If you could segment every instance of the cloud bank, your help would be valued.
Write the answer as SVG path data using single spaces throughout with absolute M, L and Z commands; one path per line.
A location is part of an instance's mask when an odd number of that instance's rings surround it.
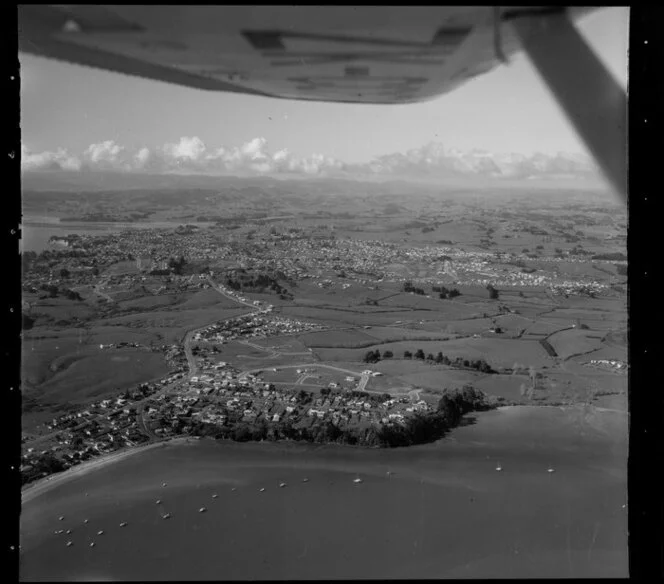
M 564 153 L 527 155 L 511 153 L 495 153 L 479 150 L 463 151 L 447 148 L 436 142 L 402 153 L 396 153 L 380 156 L 365 164 L 349 164 L 319 153 L 304 157 L 292 155 L 287 149 L 272 151 L 264 137 L 257 137 L 239 146 L 210 148 L 198 137 L 181 137 L 178 141 L 151 148 L 146 146 L 132 150 L 111 140 L 89 145 L 82 153 L 74 154 L 61 147 L 56 151 L 32 152 L 27 146 L 22 146 L 22 167 L 24 171 L 53 170 L 79 171 L 110 170 L 125 172 L 224 174 L 321 176 L 355 178 L 453 178 L 474 177 L 519 179 L 542 178 L 596 178 L 599 173 L 591 159 L 585 155 Z

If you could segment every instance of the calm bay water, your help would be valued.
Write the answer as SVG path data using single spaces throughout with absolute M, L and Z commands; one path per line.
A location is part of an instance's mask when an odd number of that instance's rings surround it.
M 111 233 L 116 233 L 128 229 L 165 228 L 174 229 L 185 222 L 145 222 L 123 223 L 59 222 L 53 218 L 31 218 L 25 217 L 22 227 L 21 250 L 40 252 L 46 249 L 55 249 L 49 243 L 49 237 L 54 236 L 64 236 L 72 234 L 85 235 L 105 235 Z M 213 223 L 195 223 L 200 228 L 205 228 Z
M 22 580 L 95 580 L 255 579 L 627 576 L 626 417 L 619 414 L 588 415 L 579 410 L 564 411 L 554 408 L 513 408 L 479 414 L 476 424 L 461 428 L 436 444 L 405 449 L 373 450 L 293 444 L 242 444 L 201 441 L 186 445 L 172 445 L 141 453 L 55 487 L 27 503 L 22 510 Z M 54 535 L 57 529 L 72 529 L 72 534 Z

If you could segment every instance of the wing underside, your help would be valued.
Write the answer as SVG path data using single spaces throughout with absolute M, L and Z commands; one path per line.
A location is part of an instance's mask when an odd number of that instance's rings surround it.
M 19 7 L 19 47 L 22 52 L 123 74 L 207 90 L 233 92 L 292 99 L 368 103 L 410 103 L 434 98 L 498 66 L 502 55 L 508 56 L 521 47 L 513 28 L 503 25 L 525 8 L 503 8 L 498 14 L 493 7 L 291 7 L 153 6 L 24 6 Z M 496 43 L 496 17 L 501 21 L 499 48 Z

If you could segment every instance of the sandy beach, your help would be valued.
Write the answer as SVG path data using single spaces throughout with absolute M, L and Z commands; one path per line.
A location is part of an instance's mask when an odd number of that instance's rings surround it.
M 180 437 L 113 452 L 103 456 L 86 461 L 57 474 L 47 476 L 24 487 L 22 491 L 22 504 L 25 504 L 53 488 L 106 466 L 120 461 L 137 454 L 168 445 L 181 445 L 197 441 L 188 437 Z

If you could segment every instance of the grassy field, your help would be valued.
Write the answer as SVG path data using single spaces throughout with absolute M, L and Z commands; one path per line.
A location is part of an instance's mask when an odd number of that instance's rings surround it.
M 83 403 L 110 395 L 114 395 L 126 388 L 145 381 L 168 374 L 168 367 L 162 355 L 142 350 L 127 349 L 119 350 L 102 350 L 88 347 L 75 355 L 63 355 L 57 361 L 58 370 L 34 392 L 47 401 L 56 403 L 71 402 Z M 34 395 L 29 390 L 27 396 Z
M 372 327 L 364 332 L 374 338 L 379 342 L 412 339 L 427 340 L 444 340 L 449 337 L 442 331 L 431 331 L 425 330 L 418 324 L 418 328 L 392 327 Z
M 148 311 L 166 307 L 172 307 L 181 303 L 187 296 L 183 294 L 162 294 L 164 295 L 146 296 L 118 301 L 118 307 L 122 310 L 126 309 Z
M 56 359 L 69 355 L 80 355 L 89 347 L 88 331 L 84 329 L 77 329 L 60 333 L 53 330 L 40 330 L 39 335 L 31 334 L 26 334 L 22 346 L 22 371 L 21 376 L 25 386 L 38 386 L 52 376 L 54 372 L 50 368 L 51 363 Z
M 39 315 L 56 323 L 62 321 L 65 326 L 73 319 L 78 319 L 85 320 L 91 318 L 95 313 L 95 309 L 91 306 L 84 302 L 70 300 L 63 297 L 55 297 L 57 298 L 39 300 L 32 310 L 30 314 L 39 320 Z M 30 301 L 30 297 L 25 297 L 24 301 Z M 33 302 L 37 299 L 33 296 Z
M 419 322 L 426 319 L 444 318 L 441 314 L 428 310 L 418 310 L 404 311 L 398 309 L 394 311 L 382 309 L 372 311 L 368 310 L 333 310 L 328 308 L 324 309 L 310 307 L 292 306 L 285 306 L 279 311 L 286 316 L 299 318 L 332 326 L 346 325 L 373 326 L 393 326 L 397 321 L 406 322 Z
M 214 322 L 243 314 L 249 310 L 245 307 L 232 309 L 218 309 L 214 307 L 207 307 L 198 309 L 166 311 L 154 311 L 122 316 L 112 317 L 105 320 L 106 325 L 114 325 L 155 332 L 167 343 L 179 342 L 187 331 L 192 329 L 201 328 Z
M 212 288 L 205 289 L 188 294 L 188 298 L 179 304 L 179 309 L 195 309 L 213 307 L 223 309 L 229 309 L 241 307 L 239 303 L 224 296 Z
M 572 329 L 556 333 L 549 337 L 549 343 L 553 346 L 557 353 L 561 358 L 566 359 L 573 355 L 589 352 L 601 348 L 601 341 L 595 338 L 591 338 L 592 332 L 576 329 Z
M 306 345 L 298 336 L 292 335 L 294 336 L 277 336 L 265 338 L 254 338 L 247 340 L 251 343 L 265 348 L 271 350 L 288 353 L 293 352 L 305 352 L 308 350 Z
M 443 366 L 429 365 L 425 363 L 419 363 L 419 367 L 417 371 L 403 372 L 384 379 L 388 379 L 394 385 L 399 385 L 417 388 L 423 388 L 435 392 L 441 392 L 447 388 L 461 387 L 468 383 L 473 384 L 479 379 L 483 377 L 483 375 L 468 371 L 454 370 Z M 389 367 L 385 368 L 382 361 L 378 366 L 374 366 L 375 370 L 383 371 L 387 374 Z M 373 383 L 373 378 L 369 384 Z
M 320 331 L 304 334 L 298 338 L 308 347 L 336 347 L 343 348 L 362 347 L 379 342 L 375 337 L 358 330 L 342 330 Z

